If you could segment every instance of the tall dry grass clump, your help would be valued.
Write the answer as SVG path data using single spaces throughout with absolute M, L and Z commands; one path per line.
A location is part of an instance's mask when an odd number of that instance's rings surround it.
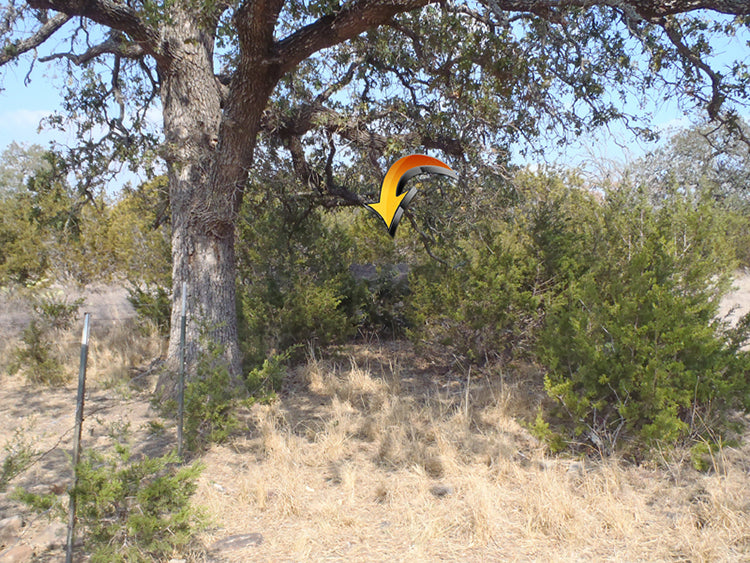
M 82 292 L 58 287 L 45 289 L 14 287 L 5 287 L 0 294 L 0 305 L 4 310 L 0 320 L 0 369 L 3 373 L 18 374 L 31 384 L 60 386 L 72 383 L 78 371 L 83 312 L 88 309 L 86 297 L 75 297 Z M 167 343 L 152 323 L 136 321 L 132 316 L 117 314 L 122 305 L 109 287 L 110 293 L 101 296 L 92 294 L 97 306 L 97 312 L 92 315 L 88 361 L 88 380 L 90 384 L 116 387 L 125 384 L 139 370 L 164 354 Z
M 164 354 L 166 343 L 155 328 L 144 328 L 136 325 L 133 319 L 127 319 L 116 323 L 107 324 L 94 321 L 90 337 L 87 364 L 87 386 L 124 389 L 128 388 L 133 377 L 138 377 L 139 371 Z M 49 343 L 50 354 L 59 359 L 65 382 L 73 383 L 79 368 L 81 327 L 76 325 L 65 329 L 55 329 Z
M 103 323 L 92 332 L 89 350 L 88 368 L 93 382 L 104 387 L 125 388 L 134 383 L 140 383 L 139 388 L 148 382 L 138 380 L 134 382 L 132 380 L 144 375 L 144 369 L 155 361 L 165 356 L 167 342 L 154 324 L 133 319 L 127 319 L 122 321 L 113 322 L 107 325 Z

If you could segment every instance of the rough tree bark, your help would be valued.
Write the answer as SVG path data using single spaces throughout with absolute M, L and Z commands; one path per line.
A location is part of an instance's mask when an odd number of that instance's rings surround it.
M 235 300 L 233 220 L 228 210 L 217 214 L 211 198 L 219 197 L 211 187 L 211 170 L 221 118 L 221 99 L 213 67 L 214 37 L 208 33 L 206 26 L 199 26 L 195 14 L 188 12 L 183 4 L 176 4 L 168 27 L 163 30 L 162 43 L 165 47 L 165 63 L 160 66 L 165 145 L 164 156 L 167 163 L 172 217 L 173 302 L 168 356 L 170 372 L 176 371 L 179 354 L 182 282 L 187 282 L 188 312 L 186 363 L 193 366 L 198 353 L 200 338 L 210 338 L 224 344 L 227 358 L 233 373 L 239 373 L 240 363 L 234 307 Z M 159 383 L 167 392 L 171 378 L 165 377 Z
M 216 82 L 211 83 L 211 49 L 208 41 L 198 50 L 200 31 L 190 27 L 189 14 L 181 27 L 169 29 L 176 42 L 190 46 L 169 54 L 171 71 L 178 76 L 164 76 L 161 80 L 172 85 L 163 94 L 165 133 L 168 148 L 169 178 L 173 228 L 173 302 L 168 360 L 169 369 L 160 380 L 159 387 L 163 392 L 172 393 L 179 342 L 179 324 L 182 280 L 188 283 L 188 309 L 192 319 L 188 333 L 187 364 L 194 366 L 201 340 L 208 338 L 222 345 L 225 358 L 236 381 L 241 374 L 241 359 L 237 337 L 234 236 L 235 221 L 252 161 L 263 113 L 279 78 L 312 53 L 358 34 L 368 28 L 383 22 L 409 6 L 426 5 L 426 0 L 378 4 L 374 2 L 366 9 L 343 10 L 336 18 L 326 18 L 302 29 L 283 42 L 275 43 L 273 38 L 274 26 L 284 0 L 263 0 L 243 5 L 235 14 L 240 48 L 239 62 L 226 95 L 223 111 L 219 111 L 220 91 Z

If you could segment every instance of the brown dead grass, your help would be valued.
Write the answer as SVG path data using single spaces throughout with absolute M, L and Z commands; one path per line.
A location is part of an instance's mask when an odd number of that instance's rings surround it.
M 106 388 L 115 387 L 127 394 L 129 386 L 146 365 L 163 356 L 166 352 L 166 343 L 154 326 L 136 326 L 135 319 L 128 319 L 120 323 L 96 327 L 90 336 L 87 364 L 87 385 Z M 62 364 L 68 386 L 77 384 L 77 378 L 80 364 L 81 328 L 77 327 L 68 330 L 52 329 L 48 335 L 51 352 Z M 15 351 L 24 345 L 19 336 L 11 336 L 0 341 L 0 374 L 6 373 L 12 364 Z M 21 380 L 29 379 L 32 366 L 22 365 L 19 374 Z
M 33 514 L 12 497 L 13 490 L 19 486 L 34 493 L 63 495 L 72 482 L 71 456 L 80 351 L 81 326 L 66 330 L 54 330 L 50 335 L 51 351 L 62 363 L 67 379 L 67 384 L 52 388 L 29 383 L 29 366 L 23 366 L 20 372 L 12 375 L 7 372 L 15 351 L 21 344 L 19 327 L 4 326 L 0 323 L 0 445 L 0 464 L 10 454 L 24 448 L 34 453 L 34 463 L 24 472 L 12 480 L 4 493 L 0 493 L 0 518 L 21 514 L 26 521 L 19 541 L 28 544 L 49 522 L 46 516 Z M 133 318 L 127 318 L 114 321 L 100 318 L 94 320 L 89 347 L 84 426 L 82 448 L 111 451 L 113 437 L 129 437 L 136 445 L 135 454 L 158 455 L 165 453 L 174 443 L 174 424 L 160 419 L 150 406 L 147 396 L 141 393 L 149 378 L 144 376 L 144 369 L 163 353 L 165 344 L 156 331 L 137 327 Z M 30 317 L 27 310 L 18 305 L 14 310 L 20 322 L 28 323 Z M 62 556 L 60 551 L 39 555 L 43 561 L 60 561 Z M 154 432 L 148 421 L 165 422 L 161 432 Z
M 166 353 L 166 342 L 159 335 L 155 327 L 137 321 L 132 307 L 127 300 L 125 290 L 117 286 L 96 286 L 83 290 L 73 287 L 55 285 L 43 291 L 16 287 L 0 288 L 0 374 L 4 374 L 13 362 L 14 351 L 21 345 L 22 332 L 32 319 L 32 298 L 39 292 L 69 303 L 81 297 L 86 301 L 80 308 L 78 318 L 68 330 L 51 330 L 48 335 L 53 356 L 60 359 L 69 382 L 75 383 L 79 368 L 81 332 L 83 325 L 83 312 L 91 312 L 91 335 L 89 345 L 87 380 L 93 385 L 122 387 L 145 365 Z M 22 378 L 26 375 L 23 371 L 27 366 L 22 366 Z
M 534 383 L 521 377 L 488 378 L 476 373 L 466 402 L 465 377 L 448 375 L 437 378 L 421 370 L 407 346 L 400 346 L 348 347 L 346 357 L 326 361 L 314 358 L 292 375 L 280 400 L 271 406 L 256 405 L 249 414 L 247 433 L 207 453 L 196 502 L 207 508 L 217 526 L 204 537 L 205 544 L 233 534 L 259 532 L 265 537 L 262 545 L 223 554 L 227 561 L 268 560 L 552 560 L 746 560 L 750 558 L 750 504 L 747 450 L 729 452 L 736 458 L 717 473 L 699 474 L 683 463 L 677 477 L 673 469 L 636 467 L 612 459 L 601 462 L 547 458 L 544 450 L 509 413 L 525 404 L 533 412 Z

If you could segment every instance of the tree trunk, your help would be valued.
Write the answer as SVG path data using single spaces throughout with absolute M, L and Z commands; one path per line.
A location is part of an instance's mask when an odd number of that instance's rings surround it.
M 196 25 L 197 19 L 179 11 L 172 16 L 172 24 L 165 34 L 170 50 L 169 68 L 162 70 L 162 100 L 172 219 L 173 296 L 167 366 L 156 388 L 163 394 L 174 394 L 179 359 L 182 282 L 187 282 L 187 309 L 186 354 L 187 376 L 193 377 L 200 352 L 210 343 L 218 344 L 235 383 L 241 385 L 241 357 L 238 340 L 235 283 L 235 224 L 253 155 L 262 114 L 280 75 L 279 66 L 268 64 L 263 56 L 245 57 L 230 87 L 223 112 L 219 88 L 215 80 L 212 61 L 213 38 L 206 36 Z
M 210 178 L 221 118 L 220 95 L 214 76 L 213 65 L 213 38 L 198 26 L 198 18 L 179 8 L 177 3 L 168 29 L 163 31 L 169 55 L 167 68 L 160 68 L 162 84 L 161 97 L 164 117 L 165 157 L 167 162 L 172 220 L 172 271 L 173 295 L 167 367 L 158 384 L 159 392 L 174 394 L 179 359 L 182 282 L 187 283 L 186 363 L 189 377 L 194 375 L 196 361 L 201 351 L 210 341 L 220 345 L 231 373 L 237 377 L 242 369 L 238 342 L 235 303 L 235 263 L 233 217 L 216 199 L 216 190 L 211 189 Z M 224 211 L 224 216 L 217 216 L 216 209 Z

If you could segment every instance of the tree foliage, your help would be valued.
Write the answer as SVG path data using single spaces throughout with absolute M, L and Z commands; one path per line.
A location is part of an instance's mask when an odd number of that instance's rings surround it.
M 451 241 L 457 255 L 451 263 L 441 264 L 430 261 L 415 270 L 414 294 L 410 300 L 411 336 L 419 341 L 441 343 L 466 360 L 483 362 L 489 359 L 529 357 L 549 299 L 555 290 L 580 273 L 587 265 L 585 248 L 588 241 L 586 235 L 596 226 L 585 213 L 596 203 L 575 176 L 538 175 L 519 170 L 511 180 L 494 189 L 504 195 L 501 201 L 472 218 L 470 230 Z
M 544 369 L 546 390 L 551 400 L 533 428 L 556 448 L 580 444 L 605 454 L 624 449 L 635 455 L 657 444 L 673 444 L 681 440 L 724 435 L 732 410 L 750 407 L 750 387 L 747 380 L 750 355 L 741 349 L 750 335 L 746 319 L 730 330 L 717 315 L 719 301 L 726 292 L 736 265 L 731 238 L 725 236 L 736 215 L 711 197 L 709 190 L 696 197 L 686 186 L 664 191 L 655 203 L 649 186 L 624 182 L 594 191 L 574 175 L 520 171 L 508 185 L 505 205 L 484 214 L 467 235 L 455 239 L 463 261 L 446 267 L 431 260 L 414 270 L 409 306 L 412 338 L 432 351 L 438 346 L 464 362 L 527 360 Z
M 676 190 L 694 201 L 709 198 L 727 212 L 727 223 L 725 231 L 722 235 L 730 240 L 735 254 L 743 267 L 750 265 L 750 235 L 746 226 L 750 213 L 750 147 L 741 140 L 748 136 L 748 126 L 743 122 L 738 122 L 739 137 L 730 135 L 725 129 L 709 124 L 695 126 L 674 135 L 665 146 L 659 148 L 631 165 L 627 171 L 633 182 L 642 186 L 655 205 L 668 205 L 673 194 Z
M 440 152 L 462 178 L 450 202 L 470 196 L 480 202 L 485 194 L 472 189 L 475 177 L 507 175 L 511 144 L 532 150 L 540 136 L 566 142 L 571 136 L 621 118 L 634 130 L 648 133 L 648 117 L 638 121 L 627 103 L 648 95 L 679 96 L 687 107 L 701 107 L 714 121 L 735 127 L 737 110 L 746 102 L 750 77 L 743 57 L 723 68 L 714 57 L 714 37 L 746 42 L 750 8 L 745 0 L 596 0 L 498 0 L 432 4 L 425 0 L 364 0 L 304 3 L 295 0 L 171 2 L 91 0 L 13 0 L 5 5 L 0 22 L 0 65 L 11 64 L 26 56 L 39 63 L 57 62 L 67 68 L 64 114 L 49 120 L 55 126 L 75 128 L 81 143 L 64 155 L 77 175 L 74 192 L 92 196 L 120 164 L 150 169 L 158 157 L 166 163 L 172 212 L 173 304 L 170 356 L 176 359 L 181 282 L 191 281 L 191 313 L 214 328 L 236 377 L 240 364 L 234 309 L 234 235 L 244 192 L 258 185 L 247 181 L 250 173 L 270 170 L 296 177 L 307 197 L 322 206 L 355 205 L 373 199 L 382 174 L 395 155 L 424 150 Z M 409 217 L 422 242 L 434 246 L 447 215 L 439 208 L 429 215 Z M 158 98 L 164 115 L 162 136 L 148 124 L 147 111 Z M 68 38 L 66 51 L 50 51 L 46 44 L 51 36 Z M 189 342 L 197 342 L 197 324 L 189 328 Z M 188 363 L 197 359 L 197 348 L 190 344 Z
M 539 357 L 549 370 L 545 388 L 560 404 L 559 416 L 574 423 L 572 436 L 580 436 L 603 451 L 613 451 L 621 438 L 626 436 L 641 444 L 670 443 L 687 436 L 703 435 L 708 427 L 718 431 L 722 418 L 733 408 L 750 406 L 750 389 L 747 384 L 748 354 L 739 349 L 748 336 L 746 328 L 735 334 L 726 330 L 717 314 L 719 300 L 726 291 L 734 262 L 724 231 L 726 215 L 708 199 L 696 201 L 674 191 L 660 207 L 650 206 L 646 195 L 625 185 L 607 194 L 607 200 L 599 210 L 600 222 L 586 243 L 593 257 L 588 266 L 572 278 L 548 310 L 539 342 Z
M 65 177 L 65 166 L 55 153 L 44 151 L 39 145 L 25 149 L 13 143 L 4 151 L 0 176 L 0 203 L 3 212 L 0 217 L 0 279 L 24 283 L 38 281 L 50 266 L 54 253 L 51 243 L 57 239 L 78 234 L 77 220 Z
M 76 194 L 68 182 L 68 167 L 58 154 L 33 146 L 26 148 L 12 145 L 3 153 L 0 174 L 0 283 L 32 284 L 49 279 L 60 281 L 71 280 L 80 284 L 128 279 L 134 287 L 170 287 L 169 213 L 165 195 L 165 179 L 161 177 L 134 188 L 126 188 L 115 201 L 103 194 L 89 199 Z

